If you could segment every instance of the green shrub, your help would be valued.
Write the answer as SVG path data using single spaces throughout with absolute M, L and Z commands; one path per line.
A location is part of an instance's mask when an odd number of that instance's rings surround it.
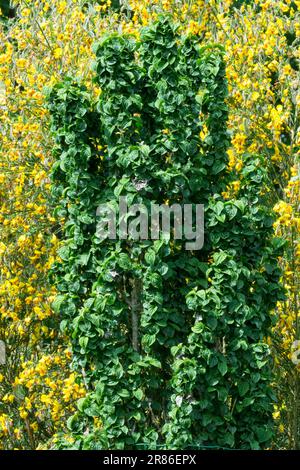
M 266 176 L 259 157 L 251 155 L 245 165 L 240 189 L 236 195 L 226 199 L 224 193 L 232 177 L 226 170 L 229 139 L 227 130 L 226 81 L 221 47 L 215 46 L 199 47 L 197 38 L 180 36 L 175 25 L 163 16 L 159 21 L 142 31 L 140 42 L 129 36 L 111 34 L 96 45 L 95 77 L 102 90 L 98 103 L 93 104 L 85 87 L 69 79 L 53 88 L 48 97 L 56 143 L 53 171 L 53 195 L 58 202 L 57 215 L 65 217 L 64 233 L 65 242 L 59 253 L 61 260 L 55 267 L 56 284 L 60 293 L 53 306 L 63 317 L 61 327 L 72 338 L 75 369 L 83 372 L 89 394 L 78 403 L 78 412 L 69 422 L 69 428 L 75 440 L 74 447 L 83 449 L 188 448 L 209 446 L 258 449 L 269 446 L 272 438 L 272 412 L 274 399 L 270 386 L 272 378 L 269 348 L 266 341 L 274 318 L 270 312 L 282 294 L 278 281 L 280 273 L 276 262 L 282 241 L 272 239 L 273 215 L 265 204 L 263 190 Z M 130 204 L 143 203 L 148 209 L 151 204 L 205 204 L 205 243 L 200 251 L 185 250 L 185 241 L 162 237 L 158 240 L 101 240 L 97 235 L 97 207 L 104 202 L 117 209 L 120 196 L 126 196 Z

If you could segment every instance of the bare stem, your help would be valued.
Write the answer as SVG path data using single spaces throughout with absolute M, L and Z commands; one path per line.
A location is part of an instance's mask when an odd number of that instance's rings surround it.
M 141 313 L 142 306 L 141 305 L 141 298 L 142 284 L 140 280 L 136 279 L 131 279 L 131 284 L 132 288 L 131 295 L 131 313 L 132 335 L 132 345 L 134 350 L 138 352 L 139 348 L 139 340 L 138 333 L 139 321 L 139 317 Z

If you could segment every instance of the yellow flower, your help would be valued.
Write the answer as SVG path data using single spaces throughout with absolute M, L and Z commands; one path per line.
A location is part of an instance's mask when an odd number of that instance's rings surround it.
M 283 433 L 285 429 L 283 424 L 281 423 L 280 422 L 279 429 L 280 433 Z
M 52 401 L 52 400 L 49 395 L 43 394 L 42 394 L 40 398 L 41 402 L 45 404 L 50 405 Z
M 1 255 L 5 252 L 6 248 L 6 247 L 3 242 L 0 242 L 0 255 Z
M 53 54 L 56 59 L 58 59 L 62 57 L 63 53 L 63 51 L 61 47 L 57 47 L 56 49 L 55 47 Z
M 20 439 L 22 434 L 21 430 L 19 428 L 15 428 L 14 431 L 14 433 L 17 439 Z
M 241 182 L 238 180 L 237 181 L 233 181 L 231 184 L 233 188 L 234 191 L 237 192 L 239 190 Z
M 16 63 L 19 68 L 23 68 L 25 67 L 27 62 L 26 59 L 22 58 L 18 59 L 17 59 Z
M 24 17 L 28 17 L 30 14 L 31 13 L 29 8 L 24 8 L 21 12 L 22 16 Z
M 22 419 L 26 419 L 28 417 L 28 413 L 24 408 L 20 407 L 19 410 L 19 414 Z
M 61 14 L 63 14 L 66 8 L 67 4 L 67 2 L 65 1 L 61 1 L 58 6 L 58 12 Z
M 11 403 L 15 400 L 15 396 L 12 394 L 8 394 L 4 395 L 2 400 L 5 402 Z
M 31 423 L 30 426 L 33 431 L 36 432 L 38 431 L 39 427 L 37 422 L 33 422 L 35 423 Z

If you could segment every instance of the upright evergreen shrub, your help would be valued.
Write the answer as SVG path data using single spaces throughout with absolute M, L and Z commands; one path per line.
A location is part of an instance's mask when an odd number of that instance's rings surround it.
M 64 243 L 59 252 L 61 260 L 54 268 L 56 283 L 59 293 L 52 307 L 62 315 L 61 327 L 72 339 L 75 368 L 82 373 L 89 394 L 78 402 L 78 412 L 69 422 L 75 448 L 118 449 L 164 448 L 171 449 L 204 448 L 208 446 L 257 449 L 269 446 L 272 439 L 272 367 L 267 339 L 274 317 L 271 312 L 282 293 L 278 284 L 280 273 L 276 262 L 282 242 L 272 237 L 273 215 L 266 205 L 264 193 L 265 172 L 258 156 L 246 155 L 241 186 L 236 195 L 226 199 L 224 192 L 232 177 L 227 171 L 227 149 L 230 143 L 227 128 L 226 82 L 222 48 L 215 46 L 200 47 L 197 37 L 181 37 L 176 27 L 168 18 L 162 17 L 156 23 L 142 30 L 140 39 L 112 33 L 96 45 L 95 79 L 103 91 L 95 105 L 83 86 L 68 79 L 52 88 L 48 98 L 52 119 L 52 130 L 56 140 L 52 178 L 58 216 L 64 216 Z M 186 251 L 185 241 L 161 236 L 159 240 L 102 240 L 97 233 L 97 207 L 106 202 L 118 212 L 119 196 L 126 196 L 129 204 L 143 203 L 148 209 L 151 204 L 205 204 L 205 242 L 202 250 Z

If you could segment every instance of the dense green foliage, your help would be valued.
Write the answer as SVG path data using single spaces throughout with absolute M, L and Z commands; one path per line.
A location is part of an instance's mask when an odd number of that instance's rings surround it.
M 54 303 L 55 310 L 63 316 L 61 327 L 72 339 L 75 368 L 82 373 L 90 393 L 78 403 L 78 412 L 69 422 L 69 428 L 75 438 L 74 448 L 184 448 L 209 445 L 258 449 L 268 446 L 272 437 L 273 396 L 270 387 L 272 378 L 269 348 L 266 341 L 273 319 L 270 312 L 282 295 L 278 282 L 280 274 L 276 258 L 281 245 L 278 239 L 272 240 L 272 213 L 264 203 L 263 187 L 265 176 L 259 157 L 252 156 L 245 164 L 240 190 L 237 196 L 227 200 L 221 195 L 232 177 L 226 170 L 229 138 L 226 128 L 227 108 L 225 101 L 227 90 L 221 48 L 215 46 L 200 48 L 193 37 L 180 37 L 168 19 L 162 18 L 158 22 L 142 31 L 140 43 L 131 37 L 114 34 L 104 38 L 96 47 L 95 77 L 102 91 L 97 104 L 92 103 L 87 90 L 70 79 L 54 87 L 49 95 L 49 107 L 52 114 L 52 128 L 56 139 L 53 194 L 58 203 L 57 214 L 66 218 L 64 229 L 65 243 L 59 254 L 62 261 L 55 266 L 56 283 L 60 294 Z M 99 204 L 108 203 L 117 210 L 120 196 L 127 196 L 129 204 L 193 204 L 205 204 L 205 244 L 201 251 L 186 251 L 184 240 L 101 240 L 96 233 L 96 210 Z M 206 136 L 200 135 L 201 130 L 206 130 Z
M 0 18 L 8 18 L 13 17 L 15 13 L 15 9 L 13 8 L 12 8 L 10 0 L 0 0 L 0 9 L 1 11 Z

